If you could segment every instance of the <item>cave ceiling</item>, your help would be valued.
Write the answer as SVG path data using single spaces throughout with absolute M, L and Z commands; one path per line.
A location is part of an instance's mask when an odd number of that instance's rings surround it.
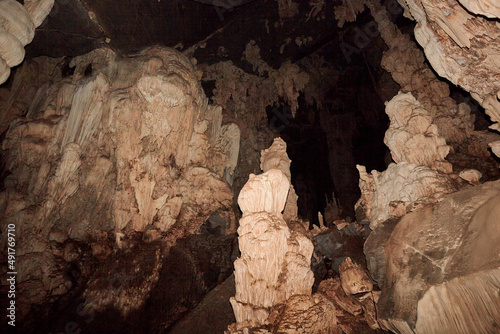
M 335 21 L 334 7 L 339 1 L 326 2 L 320 7 L 314 6 L 315 1 L 297 1 L 298 11 L 285 19 L 279 16 L 279 1 L 249 0 L 176 0 L 172 1 L 158 0 L 123 0 L 118 3 L 111 0 L 56 0 L 53 9 L 42 25 L 37 29 L 34 41 L 26 47 L 27 59 L 43 55 L 54 57 L 69 56 L 77 56 L 106 45 L 119 54 L 129 55 L 147 47 L 157 45 L 175 47 L 181 51 L 198 44 L 194 56 L 199 62 L 210 63 L 229 60 L 242 67 L 249 66 L 240 60 L 247 43 L 254 39 L 261 49 L 261 57 L 270 65 L 276 67 L 286 60 L 296 61 L 330 44 L 337 45 L 342 41 L 344 34 Z M 372 17 L 366 12 L 358 16 L 358 23 L 368 22 Z M 341 57 L 341 52 L 336 56 Z

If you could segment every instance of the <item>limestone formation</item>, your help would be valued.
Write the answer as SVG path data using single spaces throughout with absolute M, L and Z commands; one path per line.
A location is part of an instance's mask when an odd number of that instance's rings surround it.
M 490 1 L 469 1 L 465 0 L 444 2 L 435 0 L 425 0 L 421 1 L 408 0 L 399 2 L 406 8 L 406 15 L 418 22 L 415 28 L 415 38 L 423 48 L 427 59 L 437 73 L 467 91 L 484 107 L 486 112 L 494 123 L 490 128 L 499 130 L 498 123 L 500 121 L 500 103 L 497 96 L 500 87 L 499 72 L 496 58 L 500 36 L 500 29 L 497 20 L 484 18 L 498 18 L 498 6 Z
M 362 211 L 369 222 L 372 229 L 376 228 L 377 225 L 392 217 L 399 217 L 418 208 L 423 204 L 436 202 L 442 198 L 447 194 L 456 191 L 457 187 L 449 177 L 436 171 L 424 166 L 419 166 L 405 162 L 395 164 L 390 164 L 386 171 L 380 173 L 373 170 L 370 175 L 363 166 L 357 166 L 360 176 L 359 184 L 362 194 L 356 206 L 357 212 Z
M 359 186 L 362 194 L 356 205 L 358 219 L 370 221 L 370 226 L 373 230 L 378 224 L 392 217 L 400 217 L 424 204 L 439 201 L 444 195 L 456 190 L 457 186 L 450 175 L 453 167 L 445 159 L 450 149 L 444 138 L 440 136 L 437 128 L 429 111 L 409 93 L 400 93 L 386 104 L 386 111 L 391 122 L 389 128 L 386 132 L 384 141 L 389 148 L 393 159 L 397 164 L 391 163 L 385 171 L 381 173 L 374 171 L 369 175 L 363 166 L 357 166 L 360 176 Z
M 278 169 L 284 173 L 291 183 L 291 177 L 290 166 L 291 162 L 286 151 L 286 142 L 279 137 L 274 139 L 272 146 L 267 149 L 261 151 L 261 163 L 260 167 L 264 173 L 265 172 L 271 169 Z M 297 203 L 298 197 L 292 184 L 291 184 L 283 214 L 283 217 L 287 223 L 298 219 L 298 208 Z
M 500 181 L 493 181 L 473 187 L 464 188 L 444 198 L 442 202 L 426 206 L 403 217 L 391 233 L 386 234 L 385 241 L 374 243 L 368 239 L 366 252 L 381 255 L 367 258 L 372 268 L 385 268 L 377 275 L 382 291 L 377 307 L 378 321 L 384 328 L 403 333 L 495 333 L 500 319 L 500 297 L 496 292 L 500 287 L 499 275 L 500 271 L 500 229 Z M 374 247 L 381 248 L 378 252 Z
M 288 156 L 286 150 L 287 146 L 285 141 L 278 137 L 274 139 L 273 143 L 270 147 L 266 149 L 261 151 L 261 162 L 260 167 L 264 173 L 271 169 L 277 169 L 281 170 L 284 175 L 291 181 L 291 176 L 290 167 L 291 161 Z
M 237 165 L 240 146 L 240 128 L 234 123 L 223 124 L 219 129 L 214 129 L 214 135 L 217 139 L 215 146 L 211 153 L 207 158 L 209 163 L 219 175 L 223 175 L 226 181 L 232 186 L 235 170 Z M 226 161 L 225 165 L 218 163 L 221 161 Z M 220 117 L 222 116 L 219 110 Z M 218 136 L 217 133 L 221 133 Z
M 336 311 L 338 326 L 342 333 L 351 334 L 371 332 L 370 329 L 375 330 L 380 328 L 376 319 L 376 312 L 375 305 L 377 301 L 377 295 L 381 292 L 372 292 L 357 294 L 359 295 L 346 294 L 342 287 L 341 278 L 337 277 L 324 280 L 319 284 L 317 295 L 323 295 L 334 304 Z
M 333 303 L 322 294 L 314 294 L 313 296 L 297 295 L 291 297 L 283 308 L 277 310 L 271 315 L 271 319 L 276 318 L 275 333 L 292 334 L 307 334 L 311 333 L 326 334 L 340 334 L 342 332 L 338 325 L 338 321 L 336 315 L 336 309 Z
M 236 296 L 230 299 L 236 318 L 236 330 L 267 325 L 270 323 L 268 319 L 273 308 L 278 305 L 285 304 L 292 296 L 300 295 L 309 300 L 314 279 L 310 266 L 313 249 L 312 242 L 305 236 L 298 232 L 290 230 L 282 215 L 290 189 L 290 160 L 286 154 L 286 144 L 278 137 L 271 148 L 262 152 L 261 166 L 265 172 L 257 176 L 251 174 L 248 181 L 240 191 L 238 202 L 243 214 L 238 231 L 241 256 L 235 262 Z
M 358 264 L 353 262 L 351 258 L 347 257 L 344 261 L 339 267 L 339 271 L 343 290 L 348 295 L 368 292 L 372 291 L 373 287 L 373 283 L 363 268 Z
M 293 295 L 298 294 L 310 295 L 313 281 L 313 277 L 310 267 L 310 263 L 313 247 L 309 239 L 295 232 L 289 230 L 283 219 L 271 212 L 263 211 L 245 215 L 241 220 L 238 231 L 240 243 L 241 257 L 235 261 L 236 295 L 231 301 L 239 328 L 265 325 L 271 307 L 283 303 Z
M 31 249 L 30 245 L 35 239 L 44 249 L 49 247 L 49 238 L 60 240 L 73 239 L 91 244 L 106 241 L 109 235 L 115 235 L 116 247 L 128 249 L 132 234 L 146 232 L 160 236 L 166 251 L 180 238 L 194 233 L 214 211 L 232 213 L 232 192 L 223 177 L 229 177 L 236 164 L 239 144 L 239 131 L 235 125 L 222 125 L 221 108 L 209 104 L 202 90 L 196 69 L 189 59 L 173 49 L 155 48 L 146 50 L 132 58 L 121 58 L 109 50 L 96 50 L 90 54 L 74 58 L 75 74 L 68 78 L 54 78 L 54 83 L 42 85 L 35 94 L 26 117 L 14 119 L 6 133 L 2 148 L 6 151 L 6 167 L 11 173 L 5 181 L 5 190 L 1 193 L 2 221 L 15 224 L 20 243 L 17 251 L 39 261 L 47 261 L 46 271 L 34 271 L 30 277 L 19 276 L 18 287 L 23 291 L 27 289 L 36 291 L 36 296 L 19 299 L 21 309 L 62 293 L 70 282 L 69 278 L 52 280 L 65 266 L 55 269 L 57 258 Z M 124 314 L 141 305 L 158 275 L 151 271 L 151 277 L 144 289 L 121 291 L 108 290 L 88 293 L 87 303 L 103 307 L 114 305 Z M 33 263 L 20 260 L 18 271 L 29 271 Z M 20 91 L 10 91 L 14 99 L 27 86 L 19 86 Z M 94 74 L 84 77 L 84 72 L 91 65 Z M 6 234 L 2 233 L 3 244 Z
M 489 146 L 494 154 L 498 157 L 500 157 L 500 141 L 490 142 Z
M 459 173 L 459 177 L 465 180 L 471 184 L 477 184 L 479 183 L 482 176 L 482 175 L 478 170 L 472 169 L 466 169 L 468 170 L 464 170 Z
M 450 163 L 444 160 L 450 149 L 443 137 L 439 136 L 437 126 L 433 123 L 433 119 L 430 113 L 409 93 L 403 94 L 401 92 L 386 104 L 386 112 L 391 122 L 383 140 L 390 150 L 393 159 L 396 163 L 405 162 L 412 163 L 421 166 L 426 166 L 444 173 L 452 173 L 452 167 Z
M 54 0 L 33 0 L 25 1 L 23 5 L 14 0 L 4 0 L 0 2 L 0 26 L 2 31 L 0 33 L 0 84 L 4 83 L 10 76 L 10 68 L 18 65 L 23 61 L 25 53 L 24 47 L 32 41 L 35 33 L 35 29 L 42 23 L 49 13 L 54 4 Z
M 464 104 L 458 105 L 450 96 L 450 91 L 447 83 L 437 78 L 425 61 L 426 59 L 423 53 L 415 43 L 408 36 L 401 33 L 396 25 L 391 22 L 387 14 L 387 9 L 381 6 L 377 2 L 365 1 L 377 24 L 380 35 L 390 49 L 385 52 L 381 62 L 382 67 L 391 73 L 392 77 L 401 87 L 402 91 L 411 93 L 433 117 L 433 122 L 438 128 L 440 135 L 444 137 L 448 144 L 458 149 L 463 142 L 467 140 L 474 128 L 474 117 Z

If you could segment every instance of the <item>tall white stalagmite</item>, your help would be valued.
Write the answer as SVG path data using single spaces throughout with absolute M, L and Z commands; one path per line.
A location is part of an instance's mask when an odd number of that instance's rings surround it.
M 262 151 L 261 167 L 266 172 L 258 176 L 251 174 L 248 181 L 242 189 L 238 199 L 238 203 L 243 213 L 238 230 L 241 256 L 235 263 L 236 296 L 230 299 L 237 322 L 236 326 L 238 330 L 248 327 L 254 327 L 267 324 L 269 315 L 273 306 L 284 303 L 291 297 L 297 295 L 310 296 L 314 279 L 310 266 L 313 249 L 313 244 L 307 237 L 288 228 L 282 213 L 288 203 L 287 199 L 290 188 L 290 160 L 286 154 L 286 143 L 277 137 L 270 149 Z

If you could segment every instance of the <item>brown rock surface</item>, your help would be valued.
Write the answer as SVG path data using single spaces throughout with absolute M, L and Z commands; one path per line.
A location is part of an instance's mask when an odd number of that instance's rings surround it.
M 214 211 L 231 211 L 232 193 L 223 178 L 226 170 L 234 167 L 239 139 L 237 129 L 222 131 L 220 108 L 210 105 L 201 88 L 198 73 L 189 59 L 173 49 L 152 48 L 133 58 L 121 58 L 108 50 L 99 50 L 73 59 L 76 73 L 70 78 L 55 78 L 54 83 L 41 86 L 35 99 L 31 101 L 27 115 L 12 122 L 5 136 L 6 166 L 11 173 L 5 181 L 5 188 L 1 194 L 2 220 L 15 225 L 18 238 L 17 253 L 32 259 L 18 262 L 18 271 L 31 273 L 19 276 L 19 289 L 28 286 L 33 293 L 23 295 L 19 301 L 21 311 L 65 292 L 71 284 L 63 274 L 65 265 L 58 267 L 58 257 L 44 251 L 54 247 L 50 239 L 62 241 L 69 238 L 91 244 L 107 240 L 108 233 L 115 234 L 116 248 L 128 249 L 128 235 L 149 231 L 147 236 L 162 240 L 166 250 L 180 238 L 194 233 Z M 151 282 L 136 294 L 130 304 L 115 296 L 100 296 L 105 305 L 107 298 L 124 313 L 141 304 L 155 280 L 152 274 Z M 207 156 L 220 151 L 233 152 L 219 155 L 220 159 L 207 160 Z M 39 261 L 46 262 L 41 270 L 33 270 Z M 1 244 L 3 250 L 7 234 L 2 233 Z M 14 98 L 19 92 L 11 91 Z M 92 73 L 85 73 L 90 66 Z
M 368 239 L 365 252 L 376 254 L 374 247 L 382 247 L 385 259 L 368 257 L 368 262 L 379 261 L 374 267 L 386 266 L 382 277 L 376 276 L 381 284 L 382 294 L 378 303 L 378 320 L 385 328 L 404 333 L 452 333 L 495 332 L 498 328 L 496 324 L 500 318 L 500 300 L 498 294 L 492 291 L 499 288 L 498 276 L 500 264 L 500 229 L 500 181 L 495 181 L 472 187 L 468 187 L 445 197 L 440 203 L 426 206 L 403 217 L 385 242 L 373 243 Z

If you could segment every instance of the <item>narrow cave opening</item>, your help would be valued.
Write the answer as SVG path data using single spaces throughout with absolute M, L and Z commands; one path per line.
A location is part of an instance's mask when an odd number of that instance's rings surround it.
M 316 105 L 308 106 L 302 95 L 299 99 L 299 106 L 294 117 L 286 105 L 279 107 L 268 107 L 266 111 L 271 129 L 279 134 L 287 142 L 287 152 L 292 162 L 291 166 L 292 182 L 299 197 L 298 202 L 299 216 L 318 226 L 318 211 L 325 217 L 325 223 L 331 223 L 334 219 L 347 218 L 355 221 L 354 206 L 359 197 L 357 164 L 364 165 L 370 170 L 384 170 L 390 161 L 389 152 L 383 141 L 385 131 L 388 126 L 388 119 L 384 112 L 383 102 L 371 88 L 363 88 L 361 79 L 365 73 L 361 72 L 356 79 L 349 82 L 347 78 L 353 78 L 351 71 L 346 71 L 344 88 L 341 90 L 334 87 L 328 91 L 328 107 L 320 109 Z
M 380 67 L 383 52 L 388 48 L 379 35 L 372 35 L 365 45 L 356 44 L 360 30 L 354 24 L 345 24 L 343 43 L 328 43 L 298 64 L 306 69 L 311 76 L 311 86 L 315 86 L 317 97 L 309 99 L 307 90 L 298 98 L 298 106 L 294 118 L 291 111 L 284 101 L 279 101 L 280 106 L 268 107 L 267 112 L 269 127 L 287 142 L 289 155 L 292 160 L 292 182 L 298 195 L 299 216 L 318 225 L 318 212 L 322 213 L 327 224 L 336 219 L 345 218 L 356 220 L 354 207 L 361 194 L 358 186 L 359 174 L 356 165 L 364 165 L 368 171 L 374 170 L 383 171 L 391 161 L 390 153 L 384 142 L 384 135 L 389 126 L 389 120 L 385 112 L 385 102 L 397 94 L 400 87 L 393 80 L 388 72 Z M 368 26 L 373 18 L 366 14 L 357 25 L 363 27 Z M 342 52 L 346 44 L 357 49 L 351 53 Z
M 326 135 L 320 125 L 319 115 L 316 106 L 307 107 L 303 98 L 299 98 L 299 109 L 293 117 L 289 108 L 285 105 L 281 107 L 267 107 L 268 122 L 272 130 L 279 132 L 281 137 L 287 144 L 287 153 L 292 161 L 291 166 L 292 183 L 298 196 L 298 208 L 299 216 L 308 220 L 313 224 L 319 225 L 318 212 L 323 213 L 328 202 L 332 202 L 335 190 L 330 171 L 328 159 L 328 148 Z

